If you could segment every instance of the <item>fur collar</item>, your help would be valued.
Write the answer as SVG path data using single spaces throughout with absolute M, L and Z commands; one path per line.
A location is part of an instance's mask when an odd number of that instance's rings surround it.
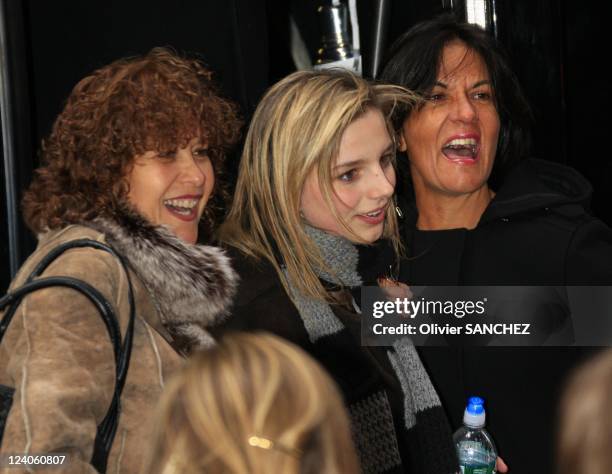
M 213 246 L 188 244 L 176 237 L 165 227 L 152 225 L 133 210 L 125 209 L 111 218 L 99 218 L 84 224 L 105 234 L 106 241 L 125 257 L 134 271 L 143 282 L 154 299 L 161 314 L 162 322 L 179 345 L 187 344 L 188 351 L 196 347 L 211 346 L 212 339 L 205 328 L 221 321 L 226 317 L 237 286 L 237 276 L 231 267 L 230 260 L 222 249 Z

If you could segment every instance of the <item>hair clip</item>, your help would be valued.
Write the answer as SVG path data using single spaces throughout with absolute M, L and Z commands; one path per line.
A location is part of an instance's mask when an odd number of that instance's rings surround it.
M 248 438 L 248 443 L 250 446 L 268 450 L 276 450 L 295 457 L 298 458 L 302 456 L 302 451 L 296 448 L 288 447 L 264 437 L 253 435 Z

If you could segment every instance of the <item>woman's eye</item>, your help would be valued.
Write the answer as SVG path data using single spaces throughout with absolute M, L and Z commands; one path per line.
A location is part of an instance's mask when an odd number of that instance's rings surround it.
M 157 153 L 157 157 L 160 159 L 165 160 L 173 160 L 175 157 L 176 153 L 173 149 L 172 151 L 160 151 Z
M 344 182 L 350 182 L 354 180 L 356 176 L 357 172 L 356 170 L 352 169 L 338 176 L 338 179 Z
M 491 93 L 484 91 L 480 91 L 482 92 L 477 92 L 473 94 L 474 99 L 482 101 L 489 101 L 493 98 L 492 97 Z
M 193 156 L 194 156 L 200 159 L 205 159 L 209 157 L 209 149 L 207 148 L 200 148 L 202 149 L 197 149 L 193 151 Z
M 431 93 L 426 96 L 426 100 L 432 102 L 439 102 L 443 100 L 444 100 L 445 96 L 443 93 Z

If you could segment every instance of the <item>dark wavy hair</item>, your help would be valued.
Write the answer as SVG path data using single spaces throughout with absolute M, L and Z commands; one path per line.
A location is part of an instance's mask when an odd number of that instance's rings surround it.
M 480 56 L 486 65 L 493 87 L 496 107 L 500 120 L 500 131 L 495 162 L 492 174 L 493 180 L 501 175 L 517 161 L 528 156 L 531 148 L 531 136 L 530 131 L 533 121 L 531 109 L 522 91 L 516 76 L 509 66 L 506 56 L 493 37 L 480 27 L 458 21 L 451 15 L 446 14 L 431 20 L 418 23 L 397 39 L 390 49 L 380 79 L 384 81 L 403 86 L 422 95 L 429 93 L 435 84 L 444 47 L 454 41 L 461 41 L 471 50 Z M 398 107 L 392 119 L 395 127 L 398 131 L 410 113 L 410 109 Z
M 209 236 L 228 194 L 220 173 L 225 154 L 237 140 L 241 123 L 235 105 L 220 96 L 209 71 L 196 59 L 182 57 L 167 48 L 155 48 L 142 57 L 122 59 L 99 69 L 79 82 L 72 91 L 63 110 L 56 119 L 50 135 L 42 144 L 41 165 L 35 172 L 32 183 L 24 194 L 22 203 L 25 221 L 35 233 L 118 213 L 127 203 L 128 184 L 125 178 L 133 163 L 134 157 L 149 150 L 168 151 L 187 146 L 192 137 L 201 136 L 207 141 L 216 176 L 215 192 L 208 204 L 200 223 L 200 230 Z

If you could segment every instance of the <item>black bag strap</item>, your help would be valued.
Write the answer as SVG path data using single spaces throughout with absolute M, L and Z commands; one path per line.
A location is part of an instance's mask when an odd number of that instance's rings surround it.
M 61 286 L 71 288 L 83 294 L 93 303 L 102 318 L 112 343 L 116 367 L 116 377 L 113 397 L 105 417 L 98 427 L 96 435 L 91 463 L 99 472 L 104 473 L 106 469 L 108 456 L 114 439 L 118 424 L 120 411 L 120 399 L 127 375 L 132 348 L 135 307 L 133 289 L 127 264 L 123 256 L 118 253 L 109 245 L 90 239 L 80 239 L 67 242 L 54 248 L 38 263 L 23 285 L 0 299 L 0 309 L 8 308 L 0 324 L 0 343 L 6 330 L 23 298 L 32 291 L 53 286 Z M 70 277 L 58 276 L 35 279 L 61 254 L 70 249 L 90 247 L 105 251 L 118 258 L 126 275 L 128 286 L 128 300 L 130 308 L 128 324 L 122 344 L 120 330 L 117 317 L 113 307 L 97 289 L 82 280 Z

